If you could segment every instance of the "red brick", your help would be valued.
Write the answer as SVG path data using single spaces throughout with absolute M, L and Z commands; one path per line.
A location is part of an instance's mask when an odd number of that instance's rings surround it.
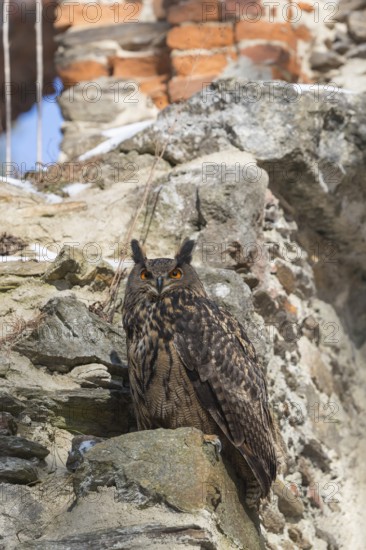
M 298 82 L 301 72 L 301 66 L 296 57 L 291 54 L 288 59 L 288 62 L 283 64 L 283 65 L 279 63 L 278 66 L 273 67 L 272 74 L 274 79 L 279 79 L 284 80 L 288 82 Z
M 76 61 L 64 67 L 57 67 L 57 71 L 65 87 L 69 87 L 74 85 L 79 82 L 86 81 L 92 81 L 100 77 L 109 75 L 108 69 L 101 63 L 91 60 L 84 60 L 80 61 Z
M 219 74 L 227 65 L 230 60 L 238 58 L 234 49 L 231 49 L 226 52 L 209 55 L 193 55 L 173 56 L 171 60 L 173 69 L 174 69 L 176 75 L 181 76 L 187 76 L 211 74 Z
M 155 17 L 159 20 L 166 20 L 167 16 L 166 8 L 165 4 L 165 0 L 153 0 L 152 4 L 153 10 Z
M 238 21 L 241 19 L 258 19 L 264 13 L 260 2 L 255 2 L 251 0 L 183 0 L 168 7 L 168 14 L 167 18 L 170 23 L 177 24 L 187 22 L 199 22 L 204 23 L 210 21 Z
M 170 57 L 168 52 L 164 52 L 155 55 L 120 57 L 113 56 L 108 59 L 112 67 L 112 75 L 118 77 L 149 77 L 164 74 L 170 72 Z
M 157 107 L 161 109 L 165 108 L 169 103 L 167 88 L 168 75 L 161 75 L 153 77 L 141 79 L 139 85 L 139 90 L 149 96 Z
M 288 62 L 289 56 L 289 52 L 285 50 L 281 47 L 276 45 L 268 44 L 261 44 L 257 45 L 251 46 L 240 50 L 240 54 L 250 58 L 254 63 L 281 63 L 283 64 Z
M 172 6 L 168 10 L 167 20 L 172 24 L 178 24 L 186 22 L 197 22 L 218 21 L 220 17 L 220 9 L 218 0 L 213 1 L 197 0 L 188 0 Z
M 224 0 L 223 4 L 225 6 L 222 10 L 222 14 L 225 20 L 229 21 L 230 20 L 240 21 L 238 20 L 252 21 L 259 20 L 264 13 L 264 9 L 262 5 L 261 0 Z
M 291 4 L 287 3 L 286 8 L 284 11 L 282 11 L 283 16 L 282 14 L 283 19 L 289 23 L 293 20 L 293 10 Z
M 142 4 L 139 2 L 132 2 L 132 0 L 128 0 L 121 2 L 116 2 L 112 4 L 108 3 L 102 3 L 94 2 L 84 3 L 80 2 L 72 4 L 66 2 L 58 4 L 57 12 L 57 18 L 55 23 L 55 27 L 88 26 L 90 27 L 127 22 L 126 23 L 138 22 Z M 98 7 L 94 6 L 98 3 Z
M 185 25 L 171 29 L 168 33 L 167 38 L 167 43 L 170 48 L 183 50 L 188 49 L 193 49 L 202 48 L 206 49 L 229 46 L 234 43 L 234 34 L 232 25 L 228 24 L 208 24 L 201 25 Z
M 155 97 L 152 97 L 152 100 L 155 105 L 155 106 L 161 110 L 170 105 L 168 94 L 167 93 L 165 94 L 161 94 Z
M 292 315 L 294 315 L 296 316 L 298 311 L 297 307 L 290 302 L 286 297 L 283 303 L 283 306 L 286 311 Z
M 240 51 L 241 54 L 251 59 L 256 64 L 263 64 L 271 66 L 272 72 L 272 77 L 275 79 L 281 79 L 290 82 L 297 82 L 300 72 L 300 67 L 295 57 L 287 50 L 280 46 L 271 44 L 261 44 L 245 48 Z
M 299 1 L 298 3 L 297 1 L 297 6 L 303 11 L 310 13 L 314 11 L 314 6 L 308 3 Z
M 314 83 L 314 79 L 312 78 L 307 74 L 303 72 L 300 72 L 298 81 L 302 83 L 309 84 L 310 84 Z
M 191 77 L 179 77 L 179 76 L 172 78 L 168 84 L 168 91 L 171 102 L 174 102 L 187 99 L 193 95 L 197 92 L 201 91 L 204 87 L 210 83 L 215 79 L 217 75 L 207 75 Z
M 239 21 L 235 27 L 235 33 L 236 41 L 238 42 L 242 40 L 254 40 L 279 41 L 288 45 L 291 49 L 296 50 L 296 37 L 293 29 L 289 23 L 279 23 L 263 21 L 254 22 L 246 21 Z
M 301 40 L 308 42 L 309 41 L 312 39 L 312 35 L 309 29 L 305 25 L 301 25 L 293 29 L 295 33 L 295 34 L 298 39 Z

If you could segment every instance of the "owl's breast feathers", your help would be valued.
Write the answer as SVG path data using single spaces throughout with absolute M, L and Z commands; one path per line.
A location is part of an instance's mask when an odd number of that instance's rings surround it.
M 136 394 L 134 398 L 144 400 L 151 387 L 163 395 L 169 393 L 182 398 L 193 389 L 202 408 L 247 461 L 260 485 L 263 495 L 267 495 L 272 482 L 276 476 L 276 461 L 272 420 L 269 408 L 265 379 L 253 347 L 239 322 L 228 312 L 209 299 L 189 289 L 181 289 L 168 293 L 155 303 L 143 303 L 124 314 L 124 326 L 127 333 L 131 381 Z M 169 376 L 170 385 L 182 385 L 182 395 L 176 387 L 167 388 L 166 377 L 167 368 L 174 371 L 176 376 Z M 175 408 L 168 413 L 176 418 L 175 409 L 181 406 L 180 399 L 175 399 L 170 404 Z M 202 419 L 184 425 L 198 425 Z M 148 406 L 142 416 L 151 414 Z M 183 412 L 182 421 L 186 421 Z

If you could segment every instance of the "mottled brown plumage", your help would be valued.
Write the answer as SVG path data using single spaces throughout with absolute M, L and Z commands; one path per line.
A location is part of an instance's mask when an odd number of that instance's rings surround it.
M 135 263 L 128 280 L 123 310 L 123 322 L 127 337 L 130 384 L 139 429 L 170 428 L 190 426 L 200 429 L 206 434 L 216 434 L 222 443 L 224 455 L 230 460 L 247 487 L 247 501 L 252 505 L 261 496 L 266 496 L 276 475 L 275 430 L 269 407 L 265 380 L 253 347 L 239 322 L 227 311 L 220 307 L 208 297 L 196 272 L 190 264 L 194 242 L 186 240 L 174 259 L 148 259 L 136 240 L 131 243 Z

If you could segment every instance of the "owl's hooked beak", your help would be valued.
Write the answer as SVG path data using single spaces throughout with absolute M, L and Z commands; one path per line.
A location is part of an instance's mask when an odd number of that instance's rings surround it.
M 159 276 L 156 281 L 156 286 L 159 294 L 161 293 L 163 286 L 164 281 L 162 276 Z

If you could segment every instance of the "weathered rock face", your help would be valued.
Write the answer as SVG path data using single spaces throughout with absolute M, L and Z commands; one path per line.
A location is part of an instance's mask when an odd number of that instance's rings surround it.
M 39 444 L 35 442 L 29 441 L 24 438 L 16 436 L 0 436 L 0 456 L 16 456 L 22 458 L 30 458 L 35 457 L 43 459 L 50 453 L 46 448 Z
M 236 215 L 240 217 L 243 210 L 251 213 L 251 228 L 255 228 L 256 214 L 246 201 L 246 193 L 258 193 L 266 171 L 269 175 L 271 188 L 289 207 L 289 211 L 299 224 L 298 237 L 320 266 L 314 268 L 325 299 L 332 300 L 352 325 L 351 330 L 357 331 L 360 345 L 364 341 L 361 332 L 365 335 L 362 310 L 364 287 L 361 274 L 366 268 L 366 257 L 364 251 L 364 211 L 365 189 L 363 171 L 365 166 L 366 120 L 364 116 L 366 99 L 364 95 L 348 95 L 339 90 L 330 95 L 325 89 L 315 95 L 275 82 L 270 90 L 258 83 L 256 89 L 259 99 L 245 100 L 253 90 L 246 82 L 237 80 L 216 82 L 207 90 L 191 99 L 186 110 L 180 113 L 180 132 L 169 135 L 169 129 L 174 123 L 175 109 L 167 109 L 155 125 L 123 144 L 123 150 L 137 149 L 142 152 L 151 152 L 157 143 L 166 143 L 164 156 L 170 163 L 184 165 L 175 169 L 180 182 L 195 179 L 195 169 L 188 170 L 199 148 L 201 155 L 195 162 L 200 174 L 196 179 L 196 186 L 201 177 L 198 193 L 205 188 L 205 182 L 216 178 L 222 182 L 232 181 L 242 195 L 239 201 L 232 192 L 228 200 L 239 207 Z M 333 286 L 338 284 L 332 265 L 344 262 L 353 280 L 343 300 L 335 299 Z M 210 240 L 219 244 L 221 227 L 225 232 L 225 240 L 231 238 L 227 233 L 227 224 L 233 226 L 233 215 L 228 212 L 226 199 L 222 211 L 225 222 L 213 216 L 213 224 L 218 238 Z M 234 225 L 243 229 L 249 239 L 240 236 L 239 242 L 245 250 L 249 240 L 256 244 L 244 223 Z M 206 208 L 201 207 L 201 219 L 211 210 L 206 192 L 200 203 L 206 202 Z M 352 290 L 356 284 L 360 313 L 355 317 L 352 313 L 356 306 Z M 257 160 L 259 167 L 240 151 L 250 152 Z M 233 147 L 238 151 L 234 161 L 229 160 Z M 172 192 L 170 184 L 161 194 Z M 324 285 L 321 280 L 326 275 L 330 279 Z M 258 203 L 258 195 L 252 194 L 253 200 Z M 216 157 L 200 157 L 215 153 Z M 206 226 L 199 235 L 205 236 Z M 194 230 L 194 225 L 191 221 L 189 229 Z M 186 223 L 190 221 L 182 212 Z M 217 257 L 222 253 L 216 249 Z M 207 126 L 207 116 L 211 123 Z
M 95 362 L 99 362 L 121 376 L 126 372 L 126 362 L 123 370 L 123 361 L 126 356 L 125 342 L 122 334 L 88 310 L 86 306 L 72 298 L 62 299 L 55 298 L 46 304 L 42 310 L 43 317 L 41 317 L 37 326 L 27 335 L 18 339 L 14 346 L 15 350 L 31 359 L 34 364 L 45 365 L 51 370 L 56 370 L 60 372 L 68 372 L 74 366 Z
M 15 435 L 17 431 L 17 424 L 14 419 L 13 415 L 9 412 L 2 412 L 2 428 L 0 438 L 0 483 L 4 483 L 27 484 L 35 482 L 40 479 L 40 468 L 44 469 L 45 464 L 44 460 L 49 453 L 48 449 L 42 445 L 34 441 L 29 440 L 24 437 Z M 6 407 L 8 411 L 12 409 L 14 414 L 19 413 L 23 408 L 11 407 L 16 404 L 16 399 L 4 392 L 0 397 L 0 404 L 2 409 Z
M 66 244 L 62 249 L 54 261 L 43 275 L 43 280 L 49 283 L 62 288 L 69 288 L 77 285 L 81 286 L 90 285 L 92 289 L 99 288 L 101 291 L 112 283 L 114 272 L 113 268 L 108 264 L 95 257 L 91 256 L 87 259 L 81 250 L 76 249 Z
M 259 550 L 263 548 L 257 529 L 245 511 L 232 478 L 228 473 L 214 445 L 204 441 L 202 433 L 192 428 L 182 428 L 174 431 L 159 430 L 128 434 L 99 443 L 87 452 L 83 463 L 76 471 L 74 478 L 76 505 L 42 539 L 37 541 L 37 548 L 98 548 L 113 544 L 117 547 L 139 548 L 143 541 L 153 549 L 155 540 L 159 548 L 187 547 L 191 548 L 232 549 L 240 547 L 246 550 Z M 88 501 L 89 514 L 94 515 L 98 507 L 109 528 L 100 529 L 100 519 L 93 527 L 83 519 L 83 511 Z M 114 515 L 119 510 L 125 519 L 123 529 L 113 522 L 114 518 L 107 515 L 112 502 L 116 509 Z M 113 487 L 114 491 L 109 493 L 109 506 L 99 504 L 106 487 Z M 129 525 L 133 511 L 140 516 L 139 525 Z M 148 518 L 148 510 L 154 510 L 154 516 L 147 525 L 143 518 Z M 207 511 L 215 513 L 211 522 Z M 34 544 L 27 544 L 23 548 L 33 548 Z M 58 534 L 58 543 L 53 537 Z
M 27 460 L 15 457 L 4 457 L 0 456 L 0 482 L 27 484 L 37 481 L 38 477 L 37 470 L 34 464 Z
M 266 188 L 268 183 L 267 173 L 259 170 L 255 158 L 233 146 L 224 147 L 224 142 L 220 153 L 205 154 L 206 143 L 200 143 L 202 156 L 195 160 L 193 155 L 188 159 L 188 153 L 186 159 L 192 161 L 176 167 L 160 179 L 161 188 L 155 189 L 159 196 L 150 231 L 159 230 L 162 238 L 168 238 L 171 233 L 182 236 L 194 232 L 198 232 L 199 238 L 198 244 L 202 246 L 200 261 L 205 264 L 228 268 L 238 265 L 237 243 L 249 253 L 256 243 L 258 232 L 262 222 Z M 196 129 L 205 142 L 204 129 Z M 218 243 L 228 242 L 227 248 L 218 247 Z M 171 163 L 173 160 L 167 152 L 167 158 Z M 164 230 L 163 219 L 168 229 Z
M 230 540 L 245 541 L 244 548 L 253 549 L 260 548 L 260 539 L 251 519 L 249 519 L 241 502 L 233 481 L 229 476 L 213 444 L 204 442 L 202 433 L 192 428 L 184 428 L 174 431 L 159 430 L 140 433 L 127 434 L 100 444 L 88 453 L 82 466 L 77 470 L 74 480 L 74 487 L 77 496 L 85 496 L 105 485 L 116 487 L 116 501 L 134 503 L 140 506 L 150 506 L 156 503 L 163 503 L 174 510 L 191 514 L 193 521 L 194 513 L 204 509 L 215 510 L 221 529 Z M 180 485 L 180 491 L 175 490 Z
M 83 389 L 67 391 L 49 392 L 42 390 L 18 390 L 18 394 L 27 399 L 27 407 L 24 411 L 33 424 L 49 423 L 53 427 L 67 430 L 73 433 L 81 433 L 99 436 L 111 436 L 128 431 L 133 424 L 133 418 L 130 409 L 130 397 L 126 390 L 105 390 L 98 388 L 87 390 Z
M 14 201 L 27 213 L 27 226 L 19 225 L 16 237 L 30 244 L 33 238 L 44 245 L 52 234 L 60 250 L 71 241 L 82 250 L 89 240 L 98 243 L 104 260 L 117 260 L 110 245 L 121 242 L 142 199 L 156 149 L 165 152 L 153 177 L 147 203 L 138 219 L 133 236 L 145 239 L 149 256 L 172 256 L 179 241 L 187 235 L 197 240 L 194 262 L 209 294 L 235 314 L 245 326 L 267 372 L 270 402 L 288 451 L 287 473 L 274 484 L 271 502 L 264 502 L 259 513 L 265 548 L 315 548 L 321 550 L 348 548 L 363 550 L 362 529 L 366 504 L 363 430 L 365 414 L 365 319 L 364 178 L 366 133 L 364 95 L 307 91 L 273 83 L 272 92 L 259 83 L 256 89 L 241 81 L 220 81 L 204 94 L 163 112 L 156 124 L 104 156 L 104 167 L 131 159 L 139 167 L 137 181 L 113 179 L 102 171 L 102 183 L 82 191 L 78 201 L 63 200 L 58 206 L 46 204 L 43 199 L 5 186 L 0 193 L 0 217 L 9 233 Z M 19 514 L 24 514 L 24 527 L 19 537 L 24 548 L 140 547 L 153 548 L 246 548 L 248 533 L 258 534 L 240 502 L 240 494 L 212 447 L 195 430 L 136 432 L 123 366 L 126 361 L 119 311 L 124 291 L 124 280 L 119 291 L 116 315 L 112 327 L 86 308 L 106 299 L 106 295 L 83 267 L 83 257 L 74 264 L 61 254 L 53 265 L 43 261 L 25 273 L 18 264 L 18 284 L 4 288 L 0 305 L 1 327 L 12 321 L 12 331 L 3 331 L 6 346 L 0 355 L 0 373 L 2 385 L 0 429 L 4 438 L 20 437 L 49 449 L 46 459 L 13 457 L 36 469 L 38 485 L 23 488 L 29 502 L 35 502 L 43 489 L 32 519 L 20 504 L 4 512 L 4 531 L 9 548 L 18 548 Z M 89 323 L 98 338 L 86 342 L 82 332 Z M 199 476 L 211 488 L 204 494 L 196 492 Z M 53 327 L 58 327 L 59 340 L 49 340 L 46 334 Z M 11 500 L 16 484 L 7 482 L 5 487 Z M 234 494 L 221 493 L 228 482 Z M 12 318 L 16 311 L 27 323 Z M 114 350 L 120 361 L 110 360 Z

